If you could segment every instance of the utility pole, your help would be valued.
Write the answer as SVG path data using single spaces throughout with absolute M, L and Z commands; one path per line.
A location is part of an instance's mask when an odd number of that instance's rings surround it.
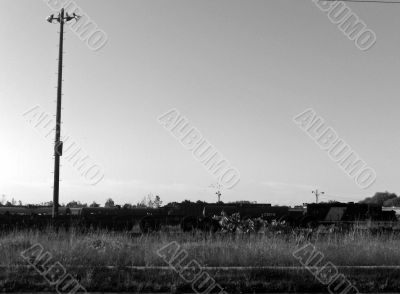
M 221 200 L 222 192 L 221 194 L 222 185 L 219 183 L 215 183 L 217 184 L 210 184 L 212 185 L 208 186 L 216 189 L 215 195 L 216 193 L 218 200 L 218 204 Z
M 222 194 L 219 189 L 215 194 L 217 195 L 218 199 L 218 204 L 221 200 L 221 196 Z
M 315 194 L 316 198 L 316 202 L 317 204 L 319 200 L 319 196 L 325 194 L 325 192 L 321 192 L 317 190 L 319 189 L 314 190 L 316 191 L 312 191 L 312 194 Z
M 52 13 L 47 19 L 48 23 L 53 23 L 54 20 L 60 24 L 59 41 L 58 73 L 57 96 L 56 119 L 55 137 L 54 154 L 54 174 L 53 197 L 53 204 L 52 217 L 55 218 L 58 216 L 59 197 L 59 189 L 60 167 L 60 157 L 62 156 L 63 144 L 61 140 L 61 113 L 62 91 L 62 78 L 63 56 L 64 27 L 64 24 L 74 19 L 77 20 L 80 18 L 74 13 L 71 17 L 68 13 L 64 14 L 64 8 L 62 8 L 60 12 L 56 18 Z

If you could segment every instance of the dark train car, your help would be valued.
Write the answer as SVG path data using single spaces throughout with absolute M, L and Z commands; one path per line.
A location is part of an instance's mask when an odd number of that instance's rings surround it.
M 184 231 L 189 231 L 195 229 L 200 229 L 208 231 L 215 231 L 219 229 L 219 222 L 213 217 L 224 215 L 229 216 L 235 213 L 239 213 L 242 219 L 251 218 L 261 218 L 268 221 L 276 220 L 280 221 L 284 220 L 294 225 L 303 211 L 294 209 L 284 206 L 273 206 L 269 204 L 235 203 L 230 203 L 226 204 L 222 203 L 183 202 L 173 204 L 158 208 L 92 208 L 88 207 L 78 208 L 73 208 L 59 207 L 59 215 L 56 220 L 52 219 L 52 207 L 0 207 L 0 228 L 4 229 L 11 228 L 43 228 L 49 226 L 61 227 L 68 228 L 72 226 L 82 230 L 99 229 L 121 230 L 130 231 L 135 225 L 139 225 L 142 232 L 155 231 L 166 225 L 180 225 Z
M 396 222 L 397 220 L 394 211 L 382 211 L 382 207 L 378 205 L 351 203 L 331 203 L 309 204 L 307 206 L 307 211 L 304 218 L 302 220 L 302 226 L 313 227 L 319 225 L 344 225 L 367 224 L 383 222 Z
M 290 226 L 295 227 L 299 227 L 301 224 L 301 222 L 304 217 L 306 213 L 306 208 L 302 206 L 298 206 L 294 207 L 290 207 L 288 210 L 288 213 L 278 220 L 279 221 L 284 221 Z
M 184 216 L 191 216 L 200 218 L 218 216 L 223 213 L 229 216 L 235 213 L 239 213 L 242 218 L 256 218 L 260 217 L 271 220 L 274 219 L 278 219 L 289 213 L 289 207 L 285 206 L 273 206 L 270 204 L 237 203 L 184 203 L 186 202 L 164 207 L 168 209 L 169 213 Z
M 253 218 L 261 218 L 269 222 L 274 220 L 280 222 L 284 222 L 290 226 L 316 227 L 322 225 L 349 226 L 354 225 L 368 227 L 394 227 L 398 222 L 394 211 L 383 211 L 382 207 L 375 205 L 348 203 L 330 203 L 308 204 L 306 208 L 302 207 L 273 206 L 269 204 L 235 203 L 201 203 L 184 202 L 182 203 L 175 203 L 159 208 L 73 208 L 59 207 L 59 215 L 56 219 L 52 219 L 52 208 L 31 206 L 25 207 L 0 207 L 0 230 L 19 228 L 43 228 L 51 226 L 68 228 L 72 226 L 86 230 L 95 229 L 105 229 L 131 231 L 135 225 L 139 225 L 142 232 L 158 231 L 162 226 L 171 225 L 180 225 L 183 231 L 189 231 L 195 229 L 199 229 L 207 231 L 217 231 L 220 227 L 220 223 L 213 217 L 222 215 L 229 216 L 235 213 L 239 213 L 242 219 Z
M 232 215 L 234 213 L 240 213 L 241 218 L 245 219 L 250 218 L 262 218 L 269 221 L 281 218 L 289 213 L 289 207 L 283 206 L 273 206 L 270 204 L 254 204 L 241 203 L 237 204 L 225 204 L 221 205 L 217 204 L 210 204 L 205 206 L 205 216 L 210 216 L 219 215 L 223 212 L 228 215 Z
M 83 207 L 85 208 L 71 208 L 72 219 L 74 224 L 87 229 L 100 229 L 121 230 L 130 231 L 134 226 L 142 221 L 142 220 L 150 217 L 155 218 L 163 213 L 159 209 L 149 208 L 121 208 L 117 207 L 109 208 L 105 208 L 101 207 L 95 208 Z
M 175 216 L 181 219 L 181 228 L 185 231 L 189 231 L 196 228 L 206 230 L 216 231 L 219 227 L 219 223 L 214 218 L 214 216 L 222 216 L 220 215 L 230 216 L 235 213 L 239 213 L 242 219 L 253 218 L 261 218 L 268 221 L 277 220 L 277 221 L 284 220 L 288 221 L 290 223 L 294 222 L 303 215 L 304 211 L 297 209 L 292 210 L 286 206 L 273 206 L 269 204 L 241 203 L 200 203 L 185 202 L 181 203 L 177 203 L 164 207 L 168 212 L 168 216 Z
M 11 207 L 4 206 L 0 206 L 0 216 L 3 215 L 44 215 L 52 215 L 52 207 L 46 206 L 9 206 Z M 70 209 L 65 207 L 59 207 L 59 214 L 62 215 L 69 215 L 70 213 Z
M 59 207 L 59 217 L 55 220 L 52 219 L 52 207 L 38 206 L 16 206 L 10 207 L 2 206 L 0 209 L 0 231 L 6 231 L 12 229 L 17 229 L 32 228 L 43 229 L 49 226 L 63 226 L 67 227 L 70 221 L 70 209 L 65 207 Z

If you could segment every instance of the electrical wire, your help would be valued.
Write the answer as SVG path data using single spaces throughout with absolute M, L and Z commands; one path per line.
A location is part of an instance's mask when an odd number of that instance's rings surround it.
M 336 199 L 343 200 L 353 202 L 361 201 L 359 200 L 361 199 L 355 200 L 356 197 L 352 196 L 348 197 L 344 196 L 340 196 L 328 194 L 324 193 L 326 194 L 324 194 L 320 196 L 324 196 L 328 198 L 335 198 L 336 201 Z
M 356 2 L 363 3 L 369 3 L 386 4 L 400 4 L 400 1 L 396 1 L 378 0 L 323 0 L 321 1 L 328 2 L 347 2 L 358 3 Z

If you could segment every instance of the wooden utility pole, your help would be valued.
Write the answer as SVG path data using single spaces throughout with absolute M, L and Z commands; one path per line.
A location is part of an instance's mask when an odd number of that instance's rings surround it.
M 54 15 L 49 16 L 46 20 L 52 24 L 54 20 L 60 24 L 59 41 L 58 73 L 57 94 L 56 119 L 55 135 L 54 154 L 54 174 L 53 197 L 53 204 L 52 217 L 55 218 L 58 216 L 59 197 L 59 189 L 60 167 L 60 158 L 62 155 L 63 147 L 63 143 L 61 140 L 61 118 L 62 86 L 62 79 L 63 57 L 64 26 L 64 23 L 74 19 L 76 20 L 80 18 L 75 13 L 71 16 L 64 12 L 64 8 L 62 8 L 60 14 L 59 12 L 58 17 L 54 17 Z

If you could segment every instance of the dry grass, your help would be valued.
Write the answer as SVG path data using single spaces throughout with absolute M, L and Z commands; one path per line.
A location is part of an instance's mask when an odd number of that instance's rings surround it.
M 172 241 L 177 241 L 183 248 L 187 250 L 191 259 L 195 259 L 204 266 L 299 266 L 298 262 L 292 257 L 292 252 L 296 250 L 298 236 L 291 234 L 282 235 L 269 232 L 248 235 L 238 234 L 206 234 L 199 232 L 188 234 L 181 233 L 177 231 L 166 231 L 145 235 L 135 236 L 125 233 L 98 231 L 87 234 L 81 234 L 74 231 L 68 232 L 54 232 L 50 230 L 44 232 L 28 231 L 16 231 L 0 235 L 0 255 L 1 265 L 8 266 L 24 264 L 24 260 L 19 256 L 22 251 L 34 244 L 39 243 L 48 251 L 52 253 L 54 259 L 65 265 L 72 266 L 81 265 L 92 267 L 111 265 L 116 266 L 165 266 L 161 258 L 157 256 L 156 251 L 164 245 Z M 400 236 L 395 234 L 375 235 L 365 232 L 357 232 L 353 231 L 345 234 L 319 235 L 314 235 L 311 240 L 324 255 L 327 261 L 331 261 L 337 265 L 400 265 Z
M 43 277 L 30 268 L 24 267 L 15 267 L 15 265 L 26 265 L 25 261 L 20 257 L 20 253 L 34 244 L 39 243 L 53 255 L 53 262 L 60 261 L 74 277 L 89 291 L 96 291 L 148 293 L 185 293 L 192 292 L 191 285 L 184 282 L 180 276 L 172 270 L 154 268 L 136 269 L 125 266 L 167 266 L 156 253 L 158 249 L 172 241 L 176 241 L 189 252 L 189 259 L 196 259 L 201 265 L 218 267 L 206 271 L 229 293 L 287 293 L 299 292 L 316 293 L 326 292 L 326 287 L 320 283 L 305 269 L 285 269 L 279 268 L 235 270 L 223 270 L 217 266 L 300 266 L 291 254 L 297 247 L 298 235 L 267 232 L 260 234 L 206 234 L 199 232 L 185 234 L 174 229 L 166 231 L 145 235 L 100 231 L 83 234 L 75 232 L 31 231 L 14 231 L 0 235 L 0 288 L 4 291 L 54 291 L 54 287 L 47 283 Z M 394 234 L 376 235 L 359 231 L 342 234 L 322 235 L 314 234 L 311 240 L 325 256 L 325 262 L 330 261 L 337 265 L 400 265 L 400 236 Z M 374 293 L 384 291 L 398 292 L 400 288 L 400 273 L 396 270 L 379 270 L 373 269 L 355 270 L 351 269 L 340 270 L 362 293 Z M 116 268 L 104 268 L 111 265 Z

